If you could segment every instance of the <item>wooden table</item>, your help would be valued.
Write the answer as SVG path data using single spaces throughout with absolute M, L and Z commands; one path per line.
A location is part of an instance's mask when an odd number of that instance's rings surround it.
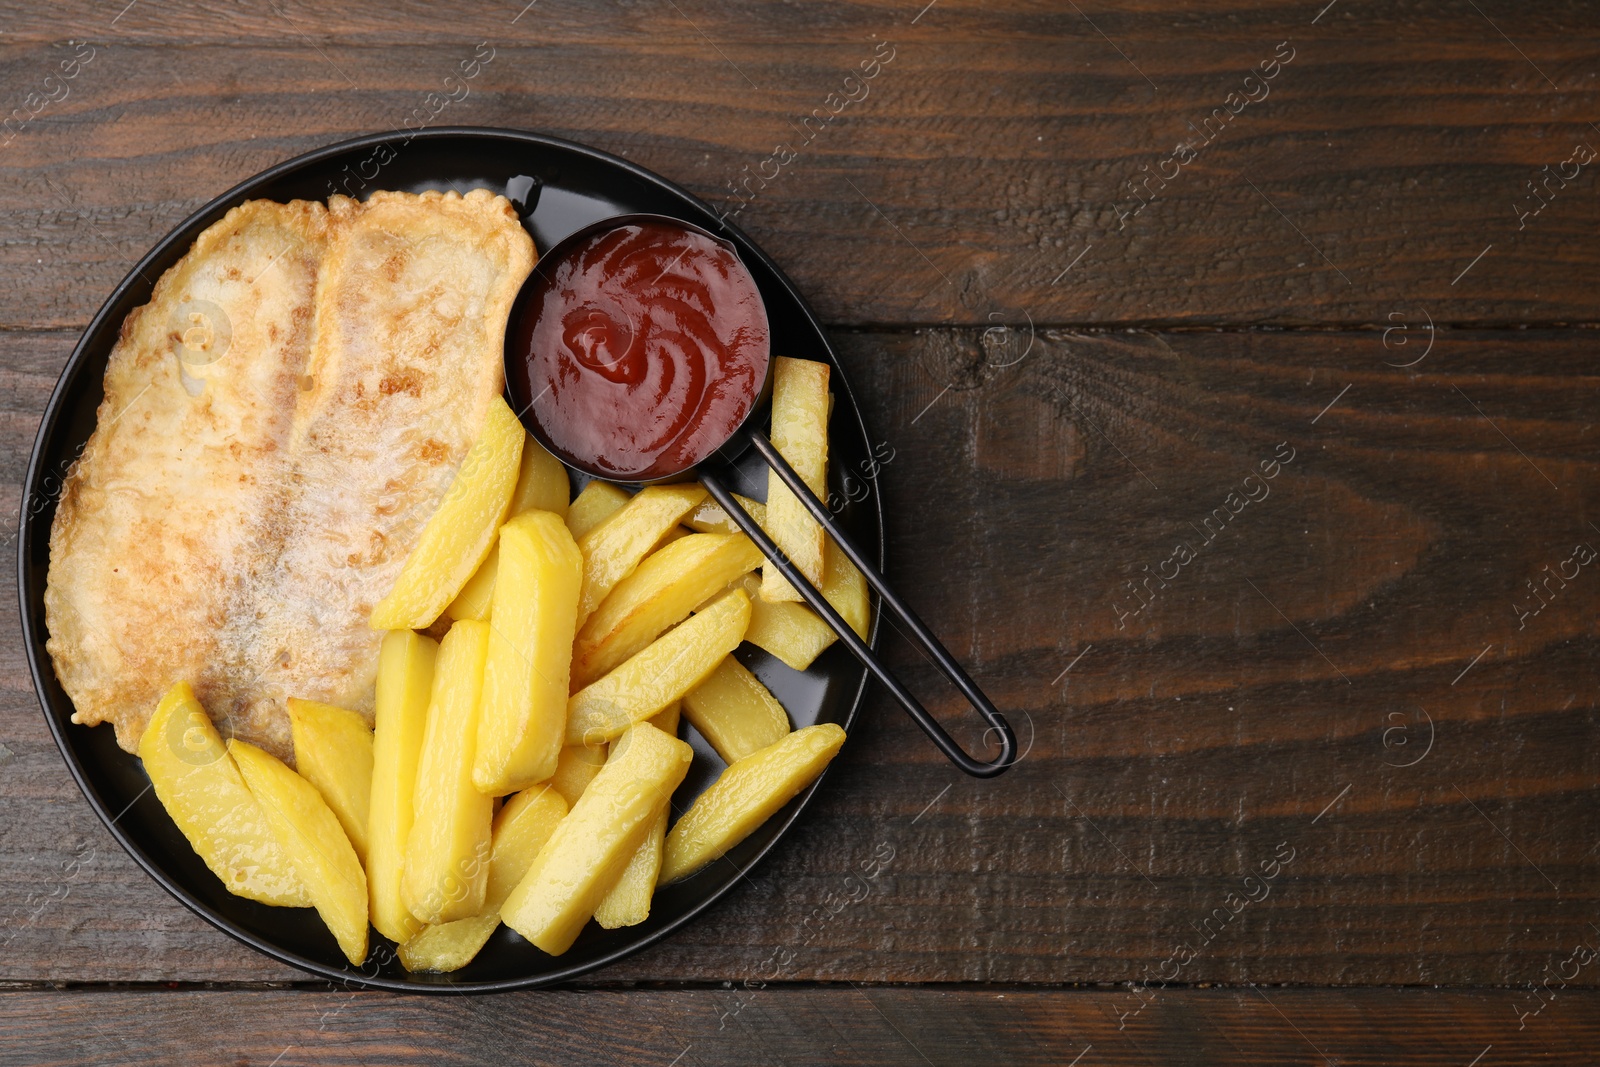
M 38 415 L 82 326 L 137 256 L 225 187 L 287 156 L 367 131 L 452 123 L 531 128 L 586 142 L 644 164 L 730 211 L 790 272 L 827 321 L 888 463 L 881 474 L 892 576 L 1021 728 L 1027 755 L 994 783 L 964 779 L 876 691 L 812 814 L 745 885 L 679 936 L 565 990 L 490 997 L 404 997 L 331 988 L 240 947 L 169 899 L 110 839 L 68 777 L 32 695 L 14 619 L 0 642 L 0 1062 L 12 1063 L 1066 1064 L 1594 1064 L 1600 1035 L 1598 569 L 1576 545 L 1598 546 L 1600 248 L 1600 21 L 1586 4 L 1470 0 L 1398 6 L 1322 0 L 1254 4 L 938 2 L 772 5 L 726 0 L 462 5 L 251 2 L 6 4 L 0 266 L 5 512 L 13 516 Z M 945 717 L 967 721 L 918 656 L 889 632 L 888 654 Z M 863 895 L 844 879 L 872 855 L 893 855 Z

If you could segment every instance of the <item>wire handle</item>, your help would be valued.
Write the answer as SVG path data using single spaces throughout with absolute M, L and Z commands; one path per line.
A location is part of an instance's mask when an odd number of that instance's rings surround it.
M 852 628 L 716 478 L 702 470 L 699 480 L 727 514 L 736 522 L 853 653 L 889 691 L 944 755 L 965 773 L 980 778 L 995 777 L 1015 763 L 1016 737 L 1008 722 L 920 619 L 896 594 L 834 522 L 828 510 L 763 434 L 753 431 L 750 443 L 821 525 L 881 597 L 881 604 L 904 623 L 940 669 L 999 736 L 1001 753 L 993 762 L 981 762 L 963 750 Z

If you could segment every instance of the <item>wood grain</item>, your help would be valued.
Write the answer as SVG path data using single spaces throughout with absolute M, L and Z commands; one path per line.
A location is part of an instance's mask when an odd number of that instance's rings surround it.
M 1026 332 L 965 330 L 834 334 L 880 454 L 892 577 L 1018 725 L 1029 752 L 1007 776 L 982 784 L 954 773 L 893 705 L 874 694 L 818 805 L 751 880 L 690 928 L 591 981 L 731 980 L 1483 984 L 1528 989 L 1600 937 L 1597 928 L 1600 744 L 1592 565 L 1520 627 L 1513 606 L 1582 540 L 1600 546 L 1592 417 L 1600 392 L 1583 330 L 1439 331 L 1431 355 L 1407 371 L 1384 365 L 1420 354 L 1426 336 L 1307 332 Z M 13 754 L 0 769 L 0 898 L 13 903 L 0 979 L 63 981 L 283 981 L 295 976 L 218 935 L 166 897 L 101 831 L 47 737 L 11 628 L 0 636 L 0 739 Z M 72 335 L 0 333 L 0 356 L 16 387 L 0 433 L 24 443 Z M 890 659 L 976 749 L 979 737 L 918 656 L 886 630 Z M 1139 611 L 1126 583 L 1158 570 L 1181 540 L 1197 555 Z M 1287 443 L 1294 456 L 1269 479 L 1245 479 Z M 21 463 L 9 451 L 0 475 L 14 503 Z M 890 851 L 893 860 L 864 882 L 860 864 Z M 1230 513 L 1229 492 L 1269 494 Z M 1592 965 L 1571 975 L 1571 986 L 1600 985 Z
M 1576 1 L 1526 8 L 1501 0 L 1383 9 L 1281 2 L 1196 9 L 1169 0 L 1075 10 L 1017 0 L 996 4 L 826 3 L 773 10 L 726 0 L 670 5 L 490 5 L 441 17 L 422 0 L 333 12 L 304 3 L 135 5 L 119 14 L 78 0 L 10 10 L 0 61 L 7 127 L 0 193 L 0 326 L 80 326 L 135 260 L 178 220 L 232 184 L 291 155 L 353 135 L 419 123 L 511 126 L 549 131 L 625 155 L 732 211 L 735 187 L 750 179 L 737 220 L 791 272 L 827 321 L 838 324 L 1373 324 L 1398 311 L 1453 324 L 1593 321 L 1600 260 L 1591 247 L 1600 212 L 1588 170 L 1547 187 L 1543 209 L 1526 186 L 1569 158 L 1579 141 L 1597 148 L 1594 14 Z M 1237 115 L 1226 110 L 1252 68 L 1272 60 L 1282 41 L 1291 59 Z M 882 46 L 894 56 L 866 85 L 844 82 Z M 494 56 L 468 83 L 446 83 L 483 43 Z M 78 54 L 93 56 L 69 81 L 45 81 Z M 1186 166 L 1168 162 L 1180 141 L 1200 146 Z M 781 144 L 796 158 L 769 163 Z
M 0 1064 L 37 1066 L 111 1062 L 131 1067 L 177 1063 L 245 1067 L 363 1064 L 618 1063 L 703 1067 L 825 1063 L 851 1067 L 938 1067 L 986 1063 L 1046 1067 L 1147 1067 L 1151 1064 L 1244 1067 L 1413 1064 L 1430 1067 L 1493 1067 L 1528 1062 L 1589 1067 L 1600 1032 L 1600 993 L 1569 994 L 1555 999 L 1520 1031 L 1504 991 L 1433 992 L 1405 989 L 1326 991 L 1267 989 L 1162 991 L 1137 1015 L 1128 1016 L 1124 995 L 1112 991 L 927 990 L 862 986 L 801 989 L 771 985 L 764 989 L 555 992 L 466 998 L 309 991 L 0 993 Z

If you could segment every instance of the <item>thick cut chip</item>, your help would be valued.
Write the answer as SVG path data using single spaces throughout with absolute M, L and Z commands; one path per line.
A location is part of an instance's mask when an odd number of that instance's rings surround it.
M 603 743 L 596 745 L 564 745 L 559 756 L 556 769 L 547 783 L 565 799 L 569 807 L 574 804 L 605 763 L 608 748 Z
M 570 486 L 565 467 L 529 434 L 523 445 L 521 474 L 513 492 L 509 516 L 513 517 L 531 511 L 546 511 L 556 514 L 565 521 L 570 505 Z M 489 620 L 494 586 L 498 571 L 498 537 L 486 557 L 444 613 L 451 619 Z
M 866 640 L 870 629 L 870 587 L 864 575 L 831 538 L 825 552 L 826 568 L 823 585 L 820 590 L 825 598 L 862 640 Z
M 629 499 L 625 505 L 577 540 L 585 562 L 578 616 L 579 626 L 621 580 L 628 576 L 663 537 L 706 496 L 706 489 L 696 484 L 647 487 Z
M 822 363 L 779 357 L 774 362 L 771 442 L 819 500 L 827 500 L 827 437 L 829 365 Z M 825 531 L 773 470 L 769 472 L 765 527 L 784 554 L 814 586 L 820 587 L 823 580 Z M 799 600 L 800 595 L 770 562 L 764 570 L 762 597 L 770 601 Z
M 373 730 L 359 714 L 330 705 L 289 697 L 287 706 L 291 721 L 297 771 L 315 786 L 338 818 L 358 856 L 364 863 L 367 852 L 373 765 Z
M 328 204 L 247 202 L 210 227 L 158 282 L 149 304 L 130 313 L 108 362 L 97 428 L 68 477 L 53 525 L 46 607 L 52 659 L 80 723 L 114 722 L 121 746 L 133 751 L 151 712 L 173 679 L 188 678 L 225 733 L 256 742 L 286 760 L 293 752 L 285 701 L 290 694 L 371 714 L 381 635 L 366 624 L 373 606 L 389 589 L 480 431 L 503 386 L 504 335 L 509 308 L 533 264 L 532 243 L 506 199 L 476 189 L 468 194 L 375 192 L 365 203 L 335 195 Z
M 232 739 L 227 746 L 242 775 L 265 814 L 268 825 L 304 883 L 316 909 L 336 939 L 341 950 L 352 964 L 360 965 L 366 957 L 368 944 L 368 891 L 362 866 L 336 817 L 314 786 L 273 756 L 249 744 Z
M 479 790 L 492 795 L 506 794 L 547 779 L 555 770 L 565 734 L 570 663 L 583 561 L 569 531 L 556 514 L 534 510 L 509 521 L 500 532 L 500 575 L 496 583 L 472 778 Z
M 580 539 L 625 505 L 630 498 L 630 494 L 613 484 L 600 481 L 591 481 L 571 503 L 565 520 L 575 539 Z
M 772 745 L 730 765 L 675 824 L 667 836 L 660 878 L 662 885 L 684 878 L 721 856 L 744 839 L 809 784 L 824 770 L 845 741 L 845 733 L 837 724 L 825 723 L 798 730 Z
M 463 619 L 486 622 L 490 619 L 494 587 L 498 572 L 498 538 L 484 561 L 446 609 L 444 615 L 452 621 Z
M 605 676 L 573 695 L 567 705 L 566 744 L 597 744 L 617 736 L 634 723 L 648 719 L 701 683 L 742 640 L 750 618 L 750 597 L 737 588 L 726 593 Z
M 494 545 L 496 532 L 509 515 L 526 432 L 501 397 L 492 402 L 483 432 L 470 451 L 439 508 L 428 521 L 388 595 L 373 609 L 370 624 L 377 629 L 424 629 L 432 625 L 480 567 Z
M 561 796 L 545 786 L 536 786 L 510 797 L 495 817 L 484 908 L 478 916 L 426 928 L 400 947 L 399 958 L 407 970 L 447 972 L 457 970 L 471 962 L 500 924 L 500 908 L 523 877 L 569 808 Z
M 604 767 L 560 824 L 501 910 L 502 920 L 534 945 L 553 956 L 565 952 L 618 879 L 688 770 L 693 755 L 690 746 L 644 722 L 631 728 L 613 749 Z
M 744 639 L 769 652 L 792 669 L 805 671 L 817 657 L 837 640 L 837 636 L 828 624 L 806 605 L 793 602 L 766 602 L 753 593 L 752 621 Z
M 633 573 L 619 583 L 586 622 L 573 648 L 572 685 L 582 688 L 643 649 L 662 632 L 686 618 L 690 612 L 738 578 L 759 567 L 763 557 L 745 534 L 695 534 L 684 536 L 646 558 Z
M 564 520 L 568 517 L 571 501 L 571 485 L 565 466 L 528 433 L 523 446 L 520 473 L 512 496 L 511 515 L 537 510 L 555 513 Z
M 482 909 L 486 884 L 494 800 L 473 787 L 472 772 L 482 680 L 489 641 L 489 624 L 461 620 L 453 625 L 440 645 L 414 795 L 414 820 L 408 841 L 401 895 L 410 912 L 425 923 L 438 924 L 475 915 Z
M 742 529 L 726 511 L 713 499 L 703 500 L 683 521 L 685 525 L 697 532 L 731 534 L 741 533 Z M 765 504 L 733 493 L 734 500 L 760 525 L 765 525 Z
M 604 929 L 614 929 L 640 924 L 648 918 L 663 855 L 664 840 L 668 822 L 668 810 L 664 806 L 652 827 L 638 847 L 615 885 L 596 909 L 594 919 Z M 670 737 L 677 737 L 680 713 L 680 706 L 676 702 L 648 722 Z
M 744 639 L 769 652 L 796 670 L 806 670 L 818 655 L 838 639 L 829 625 L 807 605 L 793 602 L 767 602 L 757 596 L 755 583 L 747 577 L 744 587 L 753 598 L 751 623 Z M 826 568 L 821 593 L 863 640 L 867 638 L 870 627 L 869 587 L 862 573 L 830 539 L 825 552 Z
M 730 764 L 774 743 L 789 733 L 791 728 L 786 711 L 766 687 L 739 661 L 729 655 L 701 685 L 690 691 L 683 699 L 683 714 L 726 762 Z
M 157 706 L 137 750 L 159 801 L 209 869 L 236 895 L 277 906 L 309 907 L 313 901 L 286 854 L 278 844 L 259 805 L 251 793 L 217 731 L 187 682 L 175 683 Z
M 405 856 L 414 819 L 414 789 L 433 685 L 438 646 L 434 640 L 408 630 L 388 632 L 383 641 L 376 690 L 376 708 L 373 754 L 372 794 L 368 818 L 368 850 L 366 860 L 372 924 L 380 933 L 398 943 L 405 943 L 422 925 L 407 908 L 400 892 Z

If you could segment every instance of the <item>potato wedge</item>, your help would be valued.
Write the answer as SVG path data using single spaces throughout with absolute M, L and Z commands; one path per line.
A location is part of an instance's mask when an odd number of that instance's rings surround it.
M 632 727 L 614 748 L 602 770 L 556 830 L 501 910 L 502 920 L 537 947 L 553 956 L 565 952 L 620 876 L 689 769 L 693 751 L 690 746 L 644 722 Z
M 774 362 L 771 442 L 819 499 L 827 501 L 827 433 L 829 365 L 777 356 Z M 815 587 L 823 583 L 825 532 L 775 472 L 769 471 L 766 507 L 766 526 L 777 545 Z M 761 596 L 768 601 L 799 601 L 800 595 L 770 562 L 764 570 Z
M 578 618 L 580 626 L 620 581 L 632 573 L 650 551 L 683 517 L 706 497 L 706 489 L 696 484 L 647 487 L 629 499 L 623 507 L 577 540 L 584 562 L 583 586 L 579 604 Z
M 492 795 L 506 794 L 545 780 L 555 771 L 565 731 L 570 666 L 583 561 L 569 530 L 554 512 L 531 511 L 511 519 L 500 532 L 500 575 L 495 588 L 472 775 L 477 790 Z
M 573 647 L 572 684 L 581 688 L 615 668 L 736 579 L 760 566 L 763 558 L 753 542 L 743 534 L 694 534 L 679 539 L 645 559 L 633 573 L 621 581 L 586 622 Z
M 707 679 L 683 697 L 683 714 L 708 741 L 726 763 L 731 764 L 782 739 L 792 730 L 786 711 L 766 687 L 741 663 L 730 654 Z
M 530 434 L 525 437 L 521 458 L 519 476 L 513 491 L 510 515 L 514 516 L 532 510 L 552 512 L 565 520 L 568 514 L 572 495 L 570 481 L 565 466 Z
M 358 856 L 364 864 L 368 845 L 367 830 L 371 798 L 374 756 L 373 731 L 360 714 L 331 705 L 289 697 L 287 701 L 297 771 L 317 789 L 339 820 Z
M 309 894 L 316 909 L 348 960 L 357 967 L 365 961 L 368 947 L 368 889 L 362 865 L 335 814 L 312 784 L 269 754 L 245 742 L 229 740 L 228 748 L 253 796 L 258 800 L 279 846 L 285 851 Z
M 663 885 L 691 875 L 735 846 L 815 779 L 837 753 L 845 740 L 845 732 L 837 724 L 823 723 L 795 731 L 774 744 L 730 765 L 712 786 L 702 793 L 668 833 L 660 879 Z
M 381 646 L 377 681 L 371 800 L 368 815 L 368 849 L 366 859 L 371 923 L 381 934 L 400 944 L 410 940 L 422 926 L 402 900 L 401 885 L 406 849 L 414 819 L 413 800 L 417 771 L 431 697 L 438 643 L 408 629 L 386 633 Z
M 407 843 L 401 888 L 404 904 L 418 920 L 435 925 L 478 914 L 484 904 L 494 799 L 474 788 L 472 773 L 482 683 L 490 636 L 488 623 L 456 621 L 440 645 L 414 794 L 414 820 Z
M 608 674 L 573 695 L 567 705 L 566 744 L 594 744 L 617 737 L 632 724 L 652 716 L 702 682 L 741 641 L 750 619 L 750 598 L 738 589 L 725 593 L 699 613 L 684 621 Z
M 647 919 L 662 859 L 665 834 L 667 829 L 669 810 L 665 806 L 644 839 L 637 848 L 616 884 L 596 908 L 594 918 L 602 928 L 613 929 L 640 924 Z M 647 722 L 671 737 L 676 737 L 679 725 L 680 705 L 674 703 Z
M 368 623 L 375 629 L 427 629 L 442 613 L 484 561 L 494 543 L 495 531 L 506 520 L 519 473 L 525 430 L 502 398 L 496 398 L 490 408 L 480 437 L 466 456 L 442 502 L 427 522 L 388 595 L 376 605 Z
M 498 537 L 482 563 L 445 610 L 444 615 L 452 621 L 463 619 L 484 622 L 489 621 L 495 581 L 498 573 Z
M 606 761 L 607 753 L 605 744 L 593 745 L 563 745 L 557 764 L 556 770 L 546 783 L 564 798 L 569 808 L 574 805 Z
M 729 516 L 715 500 L 708 498 L 700 503 L 682 522 L 696 532 L 707 533 L 734 534 L 743 532 L 741 527 Z M 764 528 L 766 510 L 764 504 L 737 494 L 733 494 L 735 500 Z
M 399 959 L 408 970 L 445 972 L 457 970 L 471 962 L 500 924 L 500 909 L 568 810 L 566 802 L 555 792 L 545 786 L 536 786 L 510 797 L 495 817 L 484 909 L 480 915 L 436 926 L 426 927 L 399 948 Z
M 591 481 L 570 504 L 566 519 L 567 524 L 574 538 L 579 540 L 626 504 L 630 498 L 630 494 L 616 485 L 600 481 Z
M 186 681 L 174 684 L 160 702 L 139 742 L 138 752 L 159 801 L 202 860 L 232 894 L 275 906 L 310 907 L 313 899 L 269 827 L 266 816 L 246 784 L 223 741 Z

